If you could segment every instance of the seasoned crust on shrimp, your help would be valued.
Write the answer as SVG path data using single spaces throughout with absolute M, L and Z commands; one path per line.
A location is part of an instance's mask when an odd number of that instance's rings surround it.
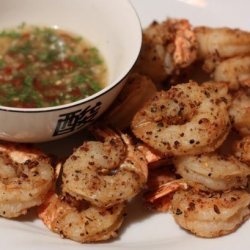
M 31 160 L 36 159 L 40 157 L 42 157 L 46 158 L 46 155 L 40 150 L 30 145 L 7 142 L 3 142 L 3 140 L 0 144 L 0 152 L 3 153 L 7 154 L 12 160 L 19 163 L 23 163 L 28 160 Z M 47 159 L 49 159 L 48 156 Z
M 229 88 L 232 89 L 237 89 L 241 86 L 246 86 L 250 87 L 250 57 L 249 55 L 247 56 L 239 56 L 227 59 L 218 64 L 215 68 L 213 75 L 214 80 L 228 83 Z
M 176 172 L 180 175 L 187 181 L 196 182 L 202 184 L 207 187 L 215 191 L 228 190 L 234 188 L 242 188 L 247 186 L 248 180 L 248 176 L 250 176 L 250 168 L 246 164 L 242 163 L 233 156 L 223 156 L 213 153 L 194 156 L 182 156 L 178 157 L 174 160 L 174 164 L 176 168 Z
M 229 111 L 230 116 L 232 120 L 233 127 L 243 136 L 250 135 L 250 91 L 247 89 L 246 91 L 242 90 L 237 91 L 233 96 L 233 98 Z
M 19 216 L 26 213 L 29 208 L 40 205 L 43 201 L 53 182 L 54 175 L 52 166 L 51 166 L 49 158 L 42 153 L 40 151 L 15 144 L 8 143 L 0 145 L 0 165 L 1 163 L 0 172 L 0 216 L 11 218 Z
M 89 206 L 80 201 L 77 201 L 73 198 L 69 196 L 65 197 L 61 197 L 54 193 L 51 193 L 47 198 L 44 204 L 39 209 L 39 217 L 50 230 L 66 238 L 83 243 L 102 241 L 117 237 L 117 232 L 123 221 L 125 204 L 119 204 L 108 209 L 95 207 L 96 206 Z
M 159 83 L 163 81 L 166 77 L 173 73 L 177 72 L 182 68 L 186 67 L 196 60 L 197 52 L 197 41 L 191 26 L 187 19 L 168 19 L 160 23 L 154 21 L 149 27 L 144 30 L 143 35 L 143 41 L 142 50 L 137 64 L 135 70 L 141 73 L 149 76 L 155 83 Z
M 247 136 L 243 138 L 235 143 L 234 149 L 234 153 L 237 158 L 239 158 L 239 160 L 248 164 L 250 164 L 250 136 Z
M 202 26 L 194 28 L 194 32 L 198 43 L 198 58 L 202 59 L 206 59 L 210 57 L 225 58 L 249 54 L 250 52 L 250 33 L 239 29 L 225 28 L 214 28 Z
M 175 221 L 183 228 L 198 236 L 207 238 L 216 237 L 228 234 L 235 231 L 245 220 L 249 218 L 250 212 L 250 194 L 243 190 L 236 190 L 222 193 L 216 192 L 206 192 L 193 188 L 186 190 L 178 190 L 174 195 L 171 203 L 171 207 Z
M 201 86 L 194 82 L 183 84 L 174 85 L 170 90 L 158 92 L 151 100 L 146 103 L 142 109 L 138 111 L 132 121 L 131 128 L 136 137 L 140 139 L 145 143 L 165 156 L 172 155 L 198 154 L 213 151 L 222 144 L 230 130 L 230 121 L 227 108 L 228 109 L 230 98 L 227 92 L 228 90 L 226 84 L 220 83 L 206 83 Z
M 132 198 L 139 193 L 146 183 L 147 177 L 147 162 L 143 155 L 131 142 L 130 138 L 125 134 L 119 135 L 113 131 L 108 129 L 95 129 L 95 133 L 99 134 L 104 140 L 104 142 L 98 141 L 86 141 L 67 159 L 63 167 L 63 192 L 67 193 L 79 199 L 84 199 L 97 206 L 102 207 L 109 207 L 115 204 L 123 202 Z

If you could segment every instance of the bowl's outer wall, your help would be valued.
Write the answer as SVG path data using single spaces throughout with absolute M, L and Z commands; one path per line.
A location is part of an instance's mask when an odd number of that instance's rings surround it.
M 0 139 L 9 141 L 30 143 L 50 141 L 65 137 L 78 131 L 85 127 L 99 117 L 110 105 L 122 88 L 125 82 L 125 79 L 108 91 L 108 92 L 97 98 L 70 108 L 46 112 L 35 112 L 31 113 L 19 112 L 0 110 L 0 124 L 1 130 L 0 135 Z
M 23 22 L 30 24 L 57 27 L 79 34 L 85 37 L 99 49 L 107 62 L 109 79 L 108 86 L 99 92 L 89 97 L 71 104 L 54 107 L 31 110 L 24 109 L 0 107 L 0 139 L 19 142 L 40 142 L 58 139 L 69 135 L 80 130 L 101 115 L 109 106 L 118 94 L 124 84 L 123 80 L 137 59 L 141 45 L 141 28 L 139 19 L 129 1 L 123 0 L 45 0 L 1 0 L 0 17 L 0 29 L 14 27 Z

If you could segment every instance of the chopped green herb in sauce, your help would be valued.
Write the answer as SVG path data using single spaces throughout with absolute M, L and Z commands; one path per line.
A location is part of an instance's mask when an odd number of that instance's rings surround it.
M 107 72 L 105 64 L 97 49 L 89 45 L 82 37 L 76 36 L 61 30 L 49 28 L 33 27 L 23 24 L 14 30 L 4 30 L 0 32 L 0 105 L 12 107 L 34 108 L 41 107 L 47 107 L 65 104 L 78 100 L 95 93 L 105 86 L 106 76 Z

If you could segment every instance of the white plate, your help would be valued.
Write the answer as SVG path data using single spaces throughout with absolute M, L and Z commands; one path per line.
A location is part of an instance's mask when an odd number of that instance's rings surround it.
M 173 250 L 178 249 L 193 250 L 200 249 L 204 250 L 209 249 L 217 250 L 228 249 L 226 250 L 244 249 L 248 249 L 250 244 L 250 222 L 247 222 L 234 233 L 228 236 L 214 239 L 203 239 L 195 237 L 178 227 L 170 214 L 153 214 L 144 209 L 139 201 L 135 201 L 129 206 L 128 215 L 120 233 L 120 237 L 114 241 L 98 244 L 87 244 L 83 245 L 67 240 L 63 240 L 57 235 L 47 230 L 40 220 L 36 219 L 35 213 L 31 213 L 23 218 L 18 220 L 12 220 L 0 219 L 0 249 L 17 250 L 40 249 L 48 250 L 61 249 L 59 250 L 96 249 L 108 250 L 117 249 L 135 249 L 152 250 L 169 249 Z M 183 17 L 187 18 L 195 25 L 227 26 L 244 28 L 250 30 L 249 14 L 250 4 L 247 0 L 227 1 L 229 0 L 131 0 L 137 11 L 144 27 L 150 23 L 153 19 L 162 20 L 168 17 Z M 71 150 L 73 146 L 78 145 L 82 140 L 82 132 L 70 138 L 48 144 L 43 146 L 58 154 L 66 154 Z

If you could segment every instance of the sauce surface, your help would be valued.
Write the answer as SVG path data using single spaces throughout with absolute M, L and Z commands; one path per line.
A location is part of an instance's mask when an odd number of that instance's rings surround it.
M 97 92 L 105 86 L 107 70 L 103 59 L 97 49 L 86 42 L 83 38 L 61 30 L 43 27 L 28 26 L 24 24 L 13 30 L 4 30 L 0 32 L 0 105 L 11 107 L 31 108 L 50 107 L 70 103 L 91 95 Z

